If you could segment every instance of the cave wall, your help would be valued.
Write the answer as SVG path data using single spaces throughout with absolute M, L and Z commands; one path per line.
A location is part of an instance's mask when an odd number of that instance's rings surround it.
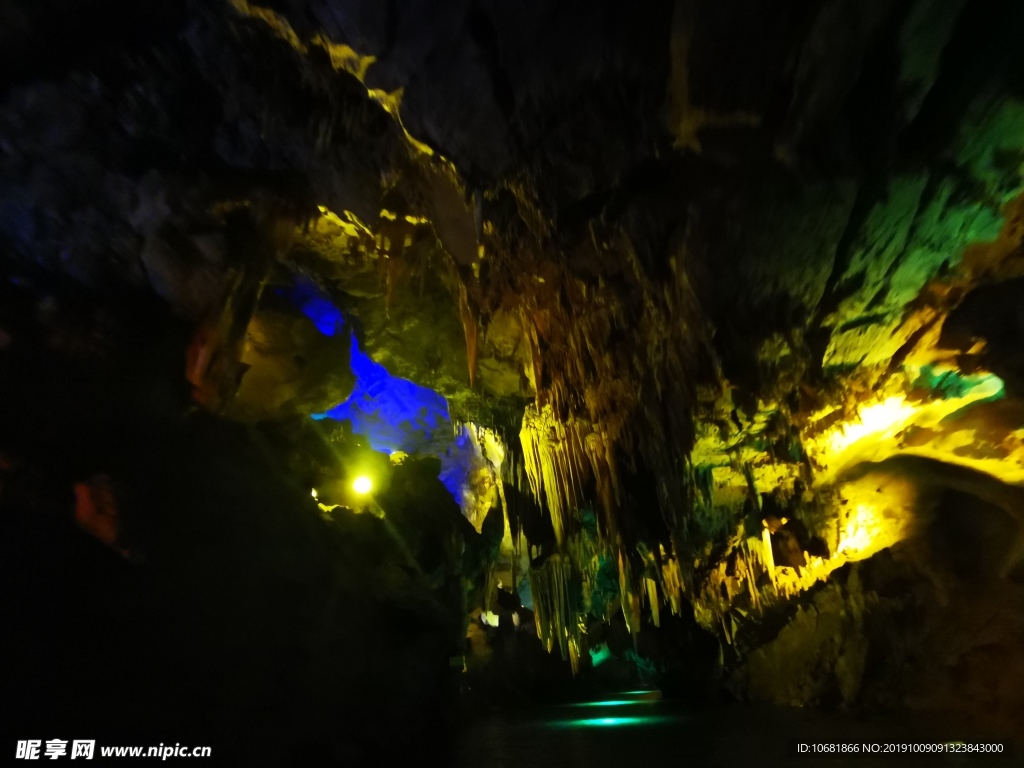
M 44 308 L 46 287 L 55 280 L 97 303 L 168 306 L 193 339 L 188 375 L 199 403 L 226 418 L 259 423 L 322 411 L 349 394 L 348 377 L 296 363 L 338 355 L 273 291 L 309 279 L 344 313 L 365 351 L 393 372 L 445 394 L 457 420 L 496 427 L 509 450 L 504 472 L 507 514 L 510 532 L 532 527 L 536 584 L 577 584 L 584 602 L 538 599 L 538 635 L 586 668 L 587 633 L 571 631 L 581 610 L 603 620 L 621 610 L 628 632 L 658 634 L 659 612 L 684 614 L 718 638 L 722 672 L 736 694 L 796 704 L 842 701 L 949 707 L 985 670 L 1021 655 L 1011 621 L 988 642 L 969 633 L 981 615 L 954 620 L 956 642 L 939 629 L 972 594 L 1016 605 L 1015 554 L 973 546 L 994 564 L 979 581 L 926 543 L 945 494 L 960 493 L 995 507 L 1012 540 L 1020 538 L 1019 322 L 1024 62 L 1013 38 L 1024 11 L 1012 1 L 956 0 L 786 2 L 769 7 L 749 0 L 579 4 L 413 3 L 289 0 L 266 6 L 235 0 L 216 6 L 155 4 L 139 45 L 103 24 L 106 54 L 80 57 L 80 46 L 60 49 L 41 11 L 16 2 L 5 10 L 46 67 L 11 69 L 0 107 L 0 241 L 16 294 Z M 909 610 L 927 617 L 906 650 L 880 651 Z M 614 600 L 587 601 L 608 566 L 619 583 Z M 884 501 L 864 501 L 872 471 L 886 477 Z M 65 14 L 57 31 L 92 16 L 85 4 Z M 949 676 L 922 671 L 939 650 Z M 906 600 L 890 594 L 904 577 L 914 586 Z M 1013 714 L 1020 704 L 1009 694 L 993 706 Z M 550 528 L 530 520 L 540 506 Z

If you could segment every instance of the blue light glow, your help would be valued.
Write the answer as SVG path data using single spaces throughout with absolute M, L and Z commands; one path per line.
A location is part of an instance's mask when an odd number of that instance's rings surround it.
M 449 422 L 447 435 L 450 441 L 440 454 L 442 462 L 442 468 L 439 478 L 460 505 L 469 474 L 474 468 L 475 452 L 470 438 L 465 428 L 454 436 Z
M 290 290 L 279 290 L 278 293 L 284 295 L 308 317 L 316 326 L 319 332 L 327 336 L 333 336 L 341 331 L 346 324 L 342 313 L 326 297 L 322 295 L 315 283 L 307 278 L 299 278 Z
M 450 419 L 447 400 L 439 393 L 408 380 L 391 375 L 384 366 L 374 361 L 360 349 L 352 332 L 350 351 L 350 368 L 356 380 L 354 388 L 348 398 L 323 413 L 313 414 L 315 420 L 327 419 L 350 422 L 354 434 L 365 437 L 374 450 L 390 453 L 398 450 L 410 454 L 428 454 L 438 456 L 442 461 L 441 481 L 460 505 L 467 477 L 472 468 L 473 448 L 466 433 L 455 435 Z M 322 334 L 332 336 L 345 330 L 346 322 L 343 315 L 312 281 L 301 279 L 289 290 L 281 292 L 311 320 Z
M 366 437 L 374 450 L 386 452 L 400 451 L 414 453 L 447 436 L 451 439 L 452 431 L 446 399 L 434 391 L 390 374 L 383 365 L 377 363 L 360 350 L 353 334 L 350 349 L 350 367 L 356 379 L 355 387 L 347 399 L 325 412 L 312 415 L 317 420 L 328 418 L 340 421 L 351 421 L 353 433 Z

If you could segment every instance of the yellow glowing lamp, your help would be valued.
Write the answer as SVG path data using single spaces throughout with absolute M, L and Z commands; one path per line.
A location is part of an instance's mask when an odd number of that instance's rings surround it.
M 368 494 L 372 489 L 373 485 L 371 479 L 364 475 L 360 475 L 354 481 L 352 487 L 355 492 L 360 495 Z

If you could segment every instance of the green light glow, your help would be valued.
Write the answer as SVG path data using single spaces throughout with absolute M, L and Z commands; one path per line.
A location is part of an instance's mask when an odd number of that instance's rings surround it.
M 598 646 L 600 647 L 588 649 L 592 659 L 592 664 L 595 668 L 608 661 L 612 655 L 610 650 L 605 643 Z
M 583 702 L 570 705 L 576 707 L 596 707 L 623 706 L 654 703 L 654 699 L 616 699 L 612 700 L 608 700 L 589 702 Z
M 938 392 L 944 399 L 963 398 L 979 390 L 985 400 L 996 400 L 1005 396 L 1005 384 L 999 377 L 991 373 L 963 374 L 955 370 L 945 370 L 932 365 L 925 365 L 920 370 L 920 375 L 913 381 L 913 386 Z

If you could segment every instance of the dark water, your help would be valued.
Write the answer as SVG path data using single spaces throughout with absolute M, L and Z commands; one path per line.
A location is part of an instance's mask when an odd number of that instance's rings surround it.
M 866 720 L 815 711 L 748 706 L 697 708 L 642 699 L 600 706 L 572 705 L 549 707 L 528 712 L 495 712 L 480 718 L 464 731 L 457 744 L 456 765 L 495 768 L 535 766 L 575 767 L 660 765 L 735 768 L 747 766 L 907 766 L 1024 766 L 1020 745 L 1007 745 L 1010 754 L 998 757 L 972 755 L 939 757 L 904 754 L 842 757 L 796 756 L 794 742 L 826 744 L 877 742 L 883 744 L 934 743 L 978 737 L 977 732 L 948 725 L 940 726 L 891 718 Z

